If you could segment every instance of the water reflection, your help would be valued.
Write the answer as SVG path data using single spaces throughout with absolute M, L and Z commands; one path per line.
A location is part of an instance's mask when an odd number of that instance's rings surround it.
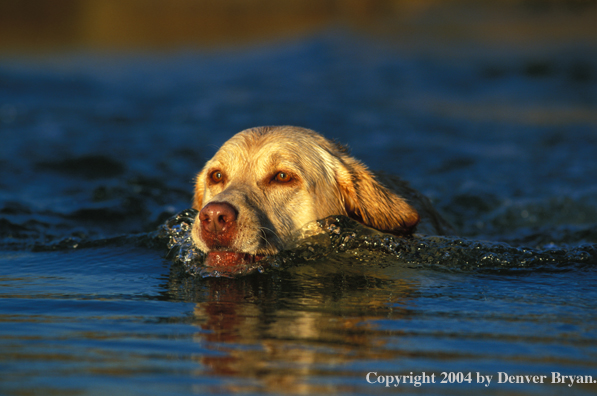
M 172 265 L 168 289 L 168 299 L 195 303 L 190 323 L 198 328 L 194 341 L 217 354 L 204 354 L 195 358 L 209 375 L 223 379 L 228 391 L 246 390 L 306 394 L 348 391 L 369 393 L 364 375 L 372 370 L 390 371 L 394 374 L 407 374 L 412 371 L 439 374 L 462 361 L 487 359 L 485 370 L 493 374 L 506 365 L 525 363 L 528 370 L 537 370 L 535 356 L 519 357 L 521 345 L 530 346 L 553 358 L 556 365 L 569 360 L 577 346 L 553 352 L 549 345 L 561 343 L 561 337 L 571 331 L 582 340 L 581 329 L 560 326 L 566 317 L 554 324 L 553 313 L 563 308 L 570 312 L 569 301 L 553 298 L 552 283 L 545 284 L 545 277 L 556 272 L 570 280 L 557 284 L 564 296 L 587 286 L 576 284 L 574 268 L 592 269 L 595 263 L 594 249 L 590 245 L 567 250 L 557 249 L 538 251 L 503 244 L 442 237 L 423 237 L 394 240 L 340 216 L 333 216 L 319 222 L 297 246 L 295 250 L 281 253 L 279 262 L 262 273 L 257 272 L 233 278 L 200 277 L 202 263 L 175 259 Z M 170 235 L 178 222 L 188 220 L 186 211 L 169 220 L 162 230 Z M 554 332 L 540 337 L 527 329 L 538 327 L 554 328 Z M 175 239 L 186 240 L 183 233 L 174 233 Z M 476 389 L 459 389 L 463 395 Z M 188 257 L 183 252 L 175 257 Z
M 218 278 L 194 279 L 187 277 L 171 279 L 170 290 L 172 297 L 196 301 L 192 323 L 200 329 L 195 336 L 195 340 L 223 353 L 219 355 L 206 355 L 199 358 L 200 363 L 206 366 L 213 375 L 249 380 L 257 389 L 273 392 L 309 394 L 338 391 L 338 384 L 328 386 L 316 379 L 330 374 L 343 376 L 345 368 L 352 362 L 394 359 L 400 352 L 384 348 L 385 342 L 378 334 L 372 322 L 381 319 L 400 321 L 409 318 L 412 294 L 417 288 L 418 281 L 407 276 L 403 279 L 392 279 L 381 271 L 370 270 L 367 275 L 347 274 L 340 271 L 340 264 L 328 261 L 267 275 L 259 274 L 233 279 Z

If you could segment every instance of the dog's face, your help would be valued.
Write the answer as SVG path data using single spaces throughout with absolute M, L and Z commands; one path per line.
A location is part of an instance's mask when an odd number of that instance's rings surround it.
M 397 234 L 410 234 L 419 220 L 417 212 L 400 197 L 394 194 L 378 183 L 364 165 L 348 155 L 343 147 L 333 143 L 313 131 L 295 127 L 268 127 L 250 129 L 238 133 L 225 143 L 197 176 L 193 207 L 199 211 L 192 233 L 193 241 L 197 248 L 208 253 L 206 265 L 230 265 L 254 260 L 280 252 L 293 242 L 294 232 L 310 222 L 333 215 L 346 215 L 376 229 Z

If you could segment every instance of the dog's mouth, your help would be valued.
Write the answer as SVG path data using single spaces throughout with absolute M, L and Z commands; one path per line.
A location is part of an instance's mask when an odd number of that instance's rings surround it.
M 262 259 L 265 255 L 256 255 L 244 253 L 225 251 L 211 251 L 207 253 L 204 265 L 211 267 L 231 269 L 235 267 L 250 265 Z

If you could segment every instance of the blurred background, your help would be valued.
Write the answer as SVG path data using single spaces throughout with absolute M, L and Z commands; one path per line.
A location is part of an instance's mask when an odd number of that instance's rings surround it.
M 236 45 L 301 36 L 334 26 L 342 26 L 369 34 L 382 34 L 387 38 L 403 41 L 403 45 L 438 43 L 460 40 L 467 42 L 508 45 L 559 44 L 574 41 L 595 41 L 596 5 L 594 0 L 503 0 L 499 1 L 475 0 L 185 0 L 21 0 L 17 1 L 1 0 L 0 5 L 0 48 L 4 51 L 26 51 L 91 49 L 95 50 L 166 49 Z
M 363 394 L 385 392 L 364 380 L 366 371 L 393 374 L 414 372 L 475 371 L 486 373 L 592 375 L 596 373 L 597 324 L 595 258 L 597 234 L 597 0 L 0 0 L 0 395 L 75 394 Z M 313 263 L 235 280 L 179 278 L 162 245 L 152 252 L 133 248 L 133 239 L 154 231 L 170 217 L 191 205 L 194 176 L 225 140 L 244 128 L 283 123 L 311 128 L 350 147 L 352 154 L 373 169 L 398 175 L 431 198 L 435 207 L 453 224 L 460 239 L 412 245 L 415 262 L 375 250 L 354 249 Z M 565 386 L 493 384 L 491 394 L 561 395 Z M 483 385 L 448 388 L 438 384 L 435 394 L 477 395 Z M 595 384 L 574 384 L 572 394 L 595 395 Z
M 351 147 L 353 155 L 371 167 L 400 175 L 429 196 L 464 235 L 506 240 L 515 227 L 552 229 L 561 224 L 593 224 L 597 210 L 594 176 L 597 171 L 597 0 L 18 0 L 0 0 L 0 207 L 6 232 L 18 240 L 56 239 L 69 234 L 96 236 L 152 230 L 173 212 L 189 207 L 193 176 L 222 143 L 239 130 L 260 125 L 292 124 L 314 129 Z

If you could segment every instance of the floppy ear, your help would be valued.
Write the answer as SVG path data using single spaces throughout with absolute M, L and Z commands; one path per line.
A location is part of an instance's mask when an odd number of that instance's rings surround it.
M 407 235 L 412 233 L 420 218 L 418 212 L 401 197 L 392 192 L 377 181 L 373 175 L 363 164 L 351 158 L 345 159 L 344 166 L 337 173 L 338 182 L 348 216 L 366 225 L 379 230 L 399 235 Z
M 204 184 L 204 171 L 201 171 L 197 176 L 195 180 L 195 185 L 193 203 L 192 208 L 199 211 L 201 210 L 203 206 Z

